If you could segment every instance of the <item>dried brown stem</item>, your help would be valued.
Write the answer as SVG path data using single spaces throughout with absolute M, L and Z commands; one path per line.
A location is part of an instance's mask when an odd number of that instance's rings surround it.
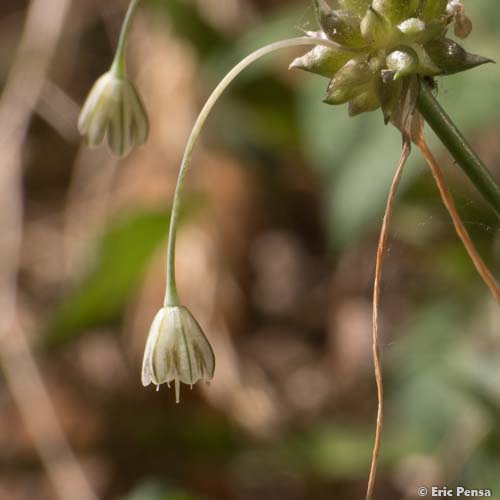
M 2 230 L 2 243 L 0 247 L 0 363 L 8 386 L 28 432 L 50 478 L 58 499 L 95 500 L 95 496 L 67 441 L 36 361 L 31 351 L 28 335 L 19 320 L 17 277 L 22 240 L 23 206 L 22 193 L 22 149 L 32 115 L 40 98 L 50 65 L 65 25 L 66 16 L 71 6 L 71 0 L 31 0 L 28 7 L 26 21 L 17 55 L 0 98 L 0 128 L 2 132 L 0 139 L 0 226 Z
M 456 231 L 478 272 L 493 296 L 500 305 L 500 289 L 494 277 L 482 259 L 474 245 L 459 215 L 455 204 L 451 194 L 447 187 L 443 174 L 437 162 L 428 147 L 424 137 L 420 136 L 417 141 L 417 145 L 421 151 L 431 170 L 441 195 L 444 204 L 452 219 Z
M 377 249 L 376 264 L 373 294 L 373 354 L 378 403 L 376 431 L 372 460 L 366 496 L 366 500 L 371 500 L 373 496 L 377 468 L 383 428 L 384 413 L 383 410 L 383 380 L 380 355 L 380 344 L 378 332 L 378 315 L 380 303 L 380 289 L 382 270 L 388 236 L 390 221 L 396 193 L 399 186 L 403 171 L 411 150 L 411 144 L 408 139 L 404 139 L 403 147 L 396 171 L 392 182 L 387 201 Z

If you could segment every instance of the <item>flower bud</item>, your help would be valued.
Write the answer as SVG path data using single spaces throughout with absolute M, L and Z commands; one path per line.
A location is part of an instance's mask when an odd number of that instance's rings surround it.
M 361 32 L 366 41 L 371 44 L 372 48 L 382 47 L 388 43 L 392 37 L 393 31 L 392 25 L 389 19 L 384 15 L 378 12 L 370 6 L 361 22 Z
M 103 142 L 105 135 L 109 146 L 113 153 L 119 156 L 125 156 L 133 147 L 145 144 L 148 134 L 148 119 L 140 98 L 133 84 L 126 78 L 118 76 L 111 70 L 98 79 L 91 90 L 86 100 L 79 117 L 78 124 L 79 132 L 85 136 L 89 146 L 97 146 Z
M 409 47 L 405 47 L 404 49 L 394 51 L 389 54 L 386 59 L 387 68 L 394 73 L 394 80 L 416 73 L 417 73 L 419 66 L 418 57 L 415 51 Z
M 161 308 L 154 319 L 148 337 L 143 361 L 142 376 L 142 384 L 146 386 L 152 383 L 158 387 L 164 383 L 170 384 L 173 380 L 175 386 L 176 402 L 179 402 L 180 382 L 193 386 L 198 380 L 210 381 L 213 377 L 215 366 L 215 358 L 210 344 L 196 321 L 189 311 L 184 306 L 168 306 Z
M 323 46 L 318 45 L 303 56 L 295 59 L 289 67 L 289 69 L 296 68 L 311 72 L 328 78 L 332 78 L 336 72 L 350 60 L 353 56 L 353 54 L 344 50 L 338 49 L 338 50 Z
M 365 42 L 361 34 L 359 24 L 359 18 L 350 12 L 345 10 L 333 10 L 328 6 L 324 0 L 314 0 L 318 21 L 322 30 L 329 39 L 349 48 L 359 48 L 364 46 Z
M 469 53 L 462 48 L 459 44 L 450 39 L 444 38 L 430 42 L 425 45 L 425 49 L 429 56 L 440 69 L 441 74 L 447 75 L 465 71 L 489 62 L 493 62 L 491 59 Z
M 389 18 L 391 22 L 396 24 L 413 15 L 414 15 L 420 3 L 420 0 L 373 0 L 372 6 L 375 10 Z

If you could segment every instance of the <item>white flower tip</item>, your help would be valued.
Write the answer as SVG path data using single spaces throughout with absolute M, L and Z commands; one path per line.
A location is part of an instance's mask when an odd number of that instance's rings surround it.
M 175 380 L 175 395 L 176 403 L 179 404 L 180 400 L 180 381 L 177 377 Z
M 299 68 L 300 69 L 304 68 L 303 59 L 303 57 L 299 57 L 295 59 L 294 59 L 288 68 L 290 70 L 295 68 Z

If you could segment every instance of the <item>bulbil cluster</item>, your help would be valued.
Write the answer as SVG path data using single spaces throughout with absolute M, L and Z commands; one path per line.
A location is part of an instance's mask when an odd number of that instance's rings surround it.
M 381 108 L 386 124 L 395 115 L 406 91 L 417 76 L 429 77 L 459 73 L 492 60 L 469 53 L 455 41 L 447 37 L 448 30 L 453 24 L 455 35 L 462 38 L 468 36 L 472 29 L 471 21 L 465 16 L 462 4 L 457 0 L 336 0 L 338 9 L 333 9 L 323 0 L 313 0 L 320 31 L 307 33 L 313 37 L 329 40 L 339 46 L 335 48 L 318 45 L 305 55 L 295 60 L 290 67 L 303 69 L 330 78 L 325 102 L 332 105 L 349 103 L 349 112 L 351 116 Z

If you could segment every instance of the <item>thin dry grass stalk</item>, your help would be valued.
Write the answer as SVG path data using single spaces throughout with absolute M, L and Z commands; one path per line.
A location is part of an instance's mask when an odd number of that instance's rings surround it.
M 378 316 L 380 304 L 380 294 L 382 270 L 384 258 L 386 250 L 390 222 L 396 194 L 402 177 L 403 170 L 411 151 L 411 145 L 410 140 L 405 138 L 403 143 L 403 147 L 396 171 L 391 185 L 387 201 L 382 225 L 377 250 L 373 295 L 373 353 L 375 376 L 377 387 L 378 407 L 377 414 L 376 433 L 371 466 L 367 489 L 366 500 L 371 500 L 373 496 L 375 481 L 382 436 L 384 416 L 383 401 L 384 394 L 383 381 L 380 353 L 380 341 L 378 331 Z

